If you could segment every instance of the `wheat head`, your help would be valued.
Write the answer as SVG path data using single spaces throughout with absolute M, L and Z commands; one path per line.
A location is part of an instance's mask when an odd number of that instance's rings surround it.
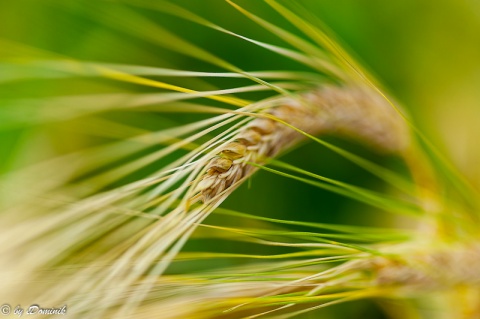
M 435 318 L 475 318 L 480 317 L 478 219 L 478 191 L 450 165 L 412 121 L 409 115 L 315 18 L 299 6 L 266 0 L 266 7 L 297 28 L 297 34 L 264 19 L 232 1 L 225 2 L 269 34 L 279 38 L 282 45 L 271 44 L 234 32 L 174 2 L 132 0 L 67 3 L 51 0 L 52 8 L 92 21 L 111 41 L 119 34 L 164 53 L 167 58 L 171 52 L 213 67 L 211 71 L 192 71 L 173 68 L 82 60 L 2 37 L 0 84 L 24 90 L 25 97 L 12 92 L 1 106 L 2 130 L 32 130 L 39 135 L 26 139 L 25 155 L 46 148 L 46 156 L 2 175 L 0 253 L 1 299 L 3 314 L 35 303 L 54 313 L 66 307 L 69 318 L 307 318 L 309 312 L 360 299 L 375 300 L 390 318 L 427 318 L 426 306 L 436 307 Z M 334 193 L 378 210 L 400 215 L 397 227 L 383 228 L 289 220 L 228 210 L 221 205 L 259 170 Z M 168 18 L 180 25 L 187 22 L 267 51 L 273 57 L 281 57 L 299 66 L 299 71 L 247 71 L 216 55 L 214 49 L 204 48 L 168 29 Z M 321 175 L 280 161 L 279 157 L 306 142 L 322 146 L 370 173 L 395 191 L 372 190 Z M 334 135 L 360 142 L 381 155 L 391 156 L 401 161 L 405 172 L 391 170 L 322 138 Z M 48 152 L 48 145 L 54 145 L 41 129 L 76 128 L 83 134 L 65 136 L 72 149 Z M 29 81 L 66 83 L 66 92 L 39 93 L 27 85 Z M 214 243 L 232 243 L 233 251 L 222 252 L 201 243 L 202 238 Z M 186 123 L 169 113 L 201 114 L 202 118 Z M 71 94 L 69 81 L 75 79 L 86 92 Z M 82 144 L 84 135 L 99 133 L 98 141 Z M 220 88 L 205 79 L 219 80 Z M 61 141 L 64 136 L 56 134 L 52 141 Z M 202 251 L 189 248 L 199 242 Z M 139 113 L 142 125 L 133 124 Z M 247 100 L 242 94 L 251 94 L 256 98 Z M 324 316 L 342 316 L 334 311 Z M 200 270 L 203 260 L 209 268 Z M 154 130 L 145 129 L 153 121 Z

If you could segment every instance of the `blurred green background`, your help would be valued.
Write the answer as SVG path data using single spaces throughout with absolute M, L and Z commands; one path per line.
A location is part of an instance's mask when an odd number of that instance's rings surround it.
M 309 14 L 323 21 L 367 68 L 371 70 L 410 113 L 415 121 L 455 162 L 473 181 L 478 181 L 479 173 L 477 167 L 478 152 L 474 146 L 480 109 L 478 102 L 480 74 L 480 16 L 478 2 L 445 0 L 439 1 L 355 1 L 351 0 L 323 1 L 304 0 L 299 2 Z M 219 71 L 218 68 L 161 47 L 148 40 L 156 35 L 154 29 L 139 37 L 143 29 L 135 25 L 115 1 L 46 1 L 23 0 L 19 1 L 3 1 L 0 13 L 0 37 L 5 40 L 68 57 L 84 60 L 175 68 L 188 70 Z M 306 68 L 258 47 L 171 16 L 149 10 L 130 9 L 156 23 L 246 70 L 279 69 L 306 70 Z M 34 81 L 4 83 L 0 88 L 2 101 L 10 98 L 106 92 L 152 90 L 90 80 Z M 177 3 L 206 18 L 235 32 L 269 43 L 289 46 L 248 19 L 222 0 L 184 1 Z M 256 14 L 287 30 L 298 33 L 292 26 L 261 1 L 237 1 Z M 20 134 L 2 129 L 2 171 L 10 170 L 16 164 L 9 162 Z M 167 80 L 190 88 L 207 89 L 207 84 L 183 78 Z M 14 57 L 19 53 L 3 42 L 0 49 L 2 59 Z M 224 80 L 212 83 L 218 87 L 233 86 L 239 82 Z M 111 20 L 120 19 L 116 25 Z M 132 28 L 137 30 L 135 35 L 131 32 Z
M 323 21 L 338 37 L 385 85 L 409 112 L 417 123 L 455 162 L 472 180 L 478 181 L 479 170 L 472 168 L 479 158 L 474 146 L 480 109 L 478 102 L 480 78 L 480 11 L 478 2 L 446 0 L 436 1 L 356 1 L 352 0 L 326 1 L 303 0 L 298 2 L 314 17 Z M 112 24 L 110 20 L 125 14 L 114 1 L 44 1 L 23 0 L 19 1 L 2 1 L 0 13 L 0 38 L 65 56 L 87 60 L 176 68 L 190 70 L 219 70 L 210 65 L 160 47 L 145 39 L 155 36 L 155 29 L 143 38 Z M 132 9 L 137 13 L 246 70 L 271 69 L 306 69 L 301 66 L 253 45 L 161 13 L 148 10 Z M 218 24 L 239 33 L 266 42 L 286 46 L 283 42 L 243 16 L 222 0 L 188 1 L 184 0 L 177 3 Z M 127 89 L 116 84 L 87 81 L 71 83 L 67 81 L 31 81 L 27 84 L 9 83 L 1 85 L 1 98 L 83 93 L 92 91 L 107 92 Z M 292 26 L 261 1 L 237 1 L 256 14 L 287 30 L 299 33 Z M 14 151 L 16 138 L 2 130 L 2 153 L 6 155 Z M 0 49 L 2 59 L 17 55 L 3 42 Z M 203 88 L 199 81 L 179 79 L 185 87 Z M 127 29 L 133 26 L 130 18 L 125 16 L 125 21 L 117 21 Z M 7 156 L 2 156 L 2 172 L 12 165 L 5 163 Z M 226 81 L 216 85 L 228 86 L 230 82 Z M 143 29 L 134 26 L 140 34 Z

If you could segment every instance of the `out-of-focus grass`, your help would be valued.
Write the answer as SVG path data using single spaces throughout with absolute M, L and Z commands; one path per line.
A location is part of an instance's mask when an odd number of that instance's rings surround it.
M 478 100 L 480 36 L 477 31 L 480 27 L 478 8 L 474 2 L 454 1 L 397 1 L 385 3 L 374 1 L 361 2 L 348 0 L 332 2 L 301 0 L 301 4 L 307 8 L 307 13 L 323 20 L 384 83 L 409 110 L 415 120 L 473 181 L 477 181 L 480 174 L 474 163 L 478 162 L 474 136 L 478 135 L 476 121 L 479 116 Z M 131 63 L 161 67 L 175 66 L 181 69 L 204 69 L 209 68 L 202 62 L 192 66 L 192 60 L 141 40 L 128 33 L 122 33 L 101 22 L 101 18 L 92 16 L 90 9 L 95 8 L 101 17 L 103 8 L 108 7 L 99 2 L 94 4 L 87 1 L 58 2 L 54 1 L 25 1 L 8 1 L 2 4 L 0 36 L 4 39 L 69 57 L 113 63 Z M 298 69 L 298 65 L 256 47 L 155 12 L 145 12 L 153 20 L 158 19 L 171 30 L 241 67 L 249 69 L 284 67 Z M 187 2 L 187 6 L 199 14 L 234 31 L 276 44 L 282 43 L 266 31 L 249 22 L 222 1 L 206 1 L 201 3 Z M 2 86 L 2 99 L 11 96 L 82 93 L 91 89 L 92 83 L 83 81 L 44 83 L 39 80 L 20 86 Z M 2 154 L 14 154 L 20 134 L 2 132 Z M 260 2 L 253 5 L 258 15 L 268 17 L 269 21 L 280 23 L 288 30 L 294 29 Z M 125 89 L 103 83 L 95 83 L 96 91 L 108 91 Z M 13 54 L 5 43 L 1 48 L 3 57 Z M 14 164 L 3 156 L 3 171 Z M 180 79 L 187 88 L 193 80 Z M 251 7 L 249 0 L 238 2 Z

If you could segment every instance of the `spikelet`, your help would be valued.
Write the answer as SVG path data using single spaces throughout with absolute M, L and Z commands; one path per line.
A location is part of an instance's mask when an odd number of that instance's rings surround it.
M 337 86 L 327 85 L 313 91 L 301 95 L 296 99 L 281 99 L 274 104 L 278 104 L 261 113 L 234 137 L 231 142 L 226 143 L 206 167 L 206 172 L 197 188 L 205 202 L 215 197 L 242 179 L 249 176 L 255 169 L 246 162 L 254 162 L 262 165 L 266 159 L 274 157 L 284 150 L 305 138 L 299 131 L 313 135 L 325 133 L 334 133 L 351 137 L 370 144 L 382 151 L 400 154 L 407 149 L 409 137 L 408 129 L 404 121 L 385 99 L 379 97 L 377 93 L 367 86 Z

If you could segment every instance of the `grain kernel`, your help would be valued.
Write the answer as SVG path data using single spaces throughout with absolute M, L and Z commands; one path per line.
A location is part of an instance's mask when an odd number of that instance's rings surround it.
M 262 137 L 257 131 L 253 130 L 247 130 L 241 133 L 240 133 L 237 139 L 239 142 L 247 146 L 255 145 L 259 143 Z
M 224 158 L 216 157 L 218 158 L 214 158 L 209 164 L 208 163 L 207 170 L 214 169 L 214 170 L 222 173 L 228 170 L 229 170 L 232 165 L 232 160 L 228 158 Z
M 248 127 L 253 129 L 259 133 L 263 135 L 264 134 L 268 134 L 272 133 L 275 129 L 275 124 L 272 120 L 260 118 L 258 118 L 249 123 Z
M 246 152 L 246 146 L 240 143 L 236 142 L 231 142 L 225 146 L 222 151 L 221 154 L 231 159 L 236 159 L 240 158 L 244 156 Z

